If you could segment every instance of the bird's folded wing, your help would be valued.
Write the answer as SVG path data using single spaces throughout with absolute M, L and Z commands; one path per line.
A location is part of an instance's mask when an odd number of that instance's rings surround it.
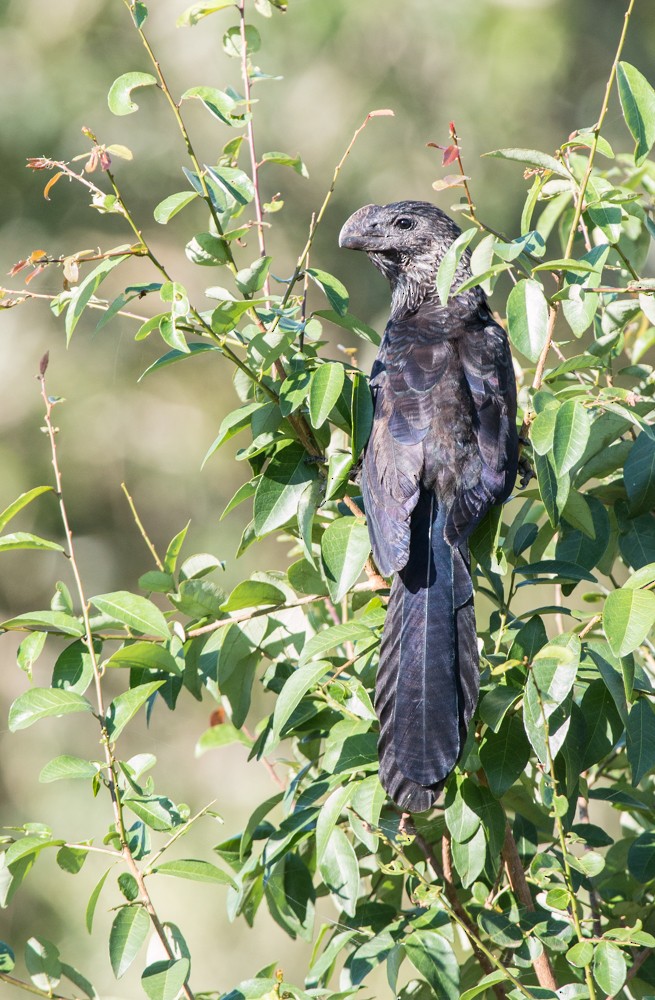
M 445 535 L 454 544 L 463 541 L 481 520 L 491 505 L 506 500 L 515 484 L 518 459 L 518 441 L 516 427 L 516 384 L 509 346 L 505 332 L 490 317 L 486 323 L 481 320 L 479 329 L 459 341 L 461 365 L 473 400 L 475 415 L 474 430 L 482 463 L 480 482 L 470 489 L 461 491 L 451 509 Z
M 418 329 L 414 330 L 406 323 L 388 327 L 385 337 L 386 345 L 374 369 L 371 383 L 375 404 L 373 427 L 364 459 L 362 486 L 374 556 L 380 570 L 385 576 L 400 570 L 406 565 L 409 554 L 411 514 L 417 502 L 424 459 L 423 442 L 430 429 L 434 411 L 433 387 L 445 371 L 444 344 L 422 343 Z

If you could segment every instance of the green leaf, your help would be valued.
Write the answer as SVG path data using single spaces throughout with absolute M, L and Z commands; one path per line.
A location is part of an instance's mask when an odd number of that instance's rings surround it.
M 315 656 L 321 656 L 337 646 L 345 643 L 362 639 L 373 640 L 374 634 L 370 627 L 357 621 L 352 621 L 327 628 L 313 636 L 304 646 L 299 661 L 299 667 L 310 661 Z
M 118 116 L 128 115 L 138 110 L 138 105 L 131 98 L 131 91 L 137 88 L 155 85 L 157 81 L 156 77 L 149 73 L 139 72 L 129 72 L 118 77 L 112 84 L 108 94 L 108 105 L 111 112 Z
M 632 773 L 632 786 L 636 787 L 643 776 L 652 770 L 655 765 L 655 712 L 646 698 L 639 698 L 635 704 L 631 707 L 626 728 L 627 754 Z
M 62 779 L 86 779 L 95 777 L 101 767 L 100 765 L 84 759 L 68 755 L 61 755 L 48 762 L 40 772 L 39 780 L 42 784 Z
M 12 518 L 21 510 L 39 496 L 47 492 L 53 492 L 52 487 L 48 486 L 40 486 L 26 492 L 21 495 L 0 513 L 0 531 L 2 531 Z
M 352 784 L 347 784 L 337 788 L 326 800 L 319 813 L 316 826 L 316 846 L 317 864 L 321 864 L 329 847 L 329 842 L 333 831 L 336 827 L 340 816 L 352 796 L 356 786 Z
M 47 636 L 45 632 L 34 632 L 29 634 L 20 644 L 17 651 L 17 663 L 20 669 L 31 679 L 33 666 L 43 650 Z
M 490 987 L 499 983 L 507 980 L 507 975 L 505 971 L 495 971 L 483 977 L 477 985 L 461 993 L 460 1000 L 472 1000 L 484 992 Z
M 223 0 L 223 2 L 216 2 L 216 0 L 199 0 L 184 11 L 178 18 L 176 22 L 176 27 L 194 26 L 201 19 L 211 14 L 226 8 L 235 6 L 235 0 Z
M 299 155 L 293 157 L 286 153 L 275 151 L 264 152 L 261 158 L 261 162 L 268 162 L 290 167 L 295 170 L 298 174 L 306 178 L 309 176 L 306 166 Z
M 479 814 L 481 810 L 481 801 L 478 787 L 470 778 L 465 778 L 449 785 L 445 805 L 445 820 L 452 837 L 453 843 L 465 843 L 471 840 L 481 827 L 481 819 Z
M 15 958 L 13 950 L 4 942 L 0 941 L 0 972 L 9 973 L 15 968 Z
M 561 477 L 577 463 L 584 453 L 589 437 L 591 424 L 588 412 L 581 404 L 574 400 L 568 400 L 558 408 L 555 420 L 553 443 L 553 463 L 557 477 Z
M 629 873 L 639 882 L 645 884 L 655 879 L 655 831 L 649 830 L 642 834 L 630 844 L 627 861 Z
M 185 248 L 185 254 L 192 263 L 202 266 L 218 266 L 226 264 L 228 260 L 228 252 L 226 243 L 223 239 L 208 232 L 203 232 L 195 235 L 187 244 Z
M 586 941 L 580 941 L 570 948 L 566 954 L 567 961 L 572 965 L 578 968 L 582 968 L 590 964 L 594 953 L 594 948 L 592 942 Z
M 154 643 L 142 642 L 135 642 L 124 646 L 115 651 L 106 662 L 105 667 L 127 668 L 135 668 L 165 671 L 174 674 L 180 674 L 182 668 L 167 649 Z
M 559 522 L 560 516 L 566 505 L 570 489 L 570 479 L 567 474 L 558 478 L 548 456 L 541 456 L 535 452 L 534 461 L 540 495 L 546 509 L 551 525 L 555 528 Z
M 458 1000 L 460 993 L 459 987 L 460 967 L 451 944 L 440 934 L 434 931 L 420 929 L 413 932 L 403 940 L 403 947 L 409 960 L 426 980 L 436 995 L 443 1000 Z
M 263 287 L 269 272 L 272 258 L 268 256 L 262 256 L 256 260 L 247 268 L 239 270 L 235 277 L 235 283 L 242 294 L 246 296 L 251 295 L 258 291 Z
M 92 707 L 89 701 L 82 696 L 73 692 L 57 689 L 36 687 L 26 691 L 13 702 L 9 712 L 8 725 L 11 732 L 26 728 L 43 718 L 81 712 L 92 711 Z
M 478 230 L 474 227 L 459 235 L 455 241 L 449 246 L 444 254 L 437 271 L 436 284 L 438 294 L 442 307 L 447 305 L 459 263 L 464 252 L 476 234 Z
M 506 717 L 497 733 L 488 732 L 480 748 L 480 759 L 493 794 L 498 798 L 505 794 L 524 771 L 530 755 L 530 746 L 525 737 L 523 726 L 519 717 L 515 714 Z
M 87 932 L 92 934 L 94 916 L 100 894 L 107 878 L 112 868 L 108 868 L 103 874 L 97 883 L 92 892 L 87 905 L 85 916 L 85 921 Z
M 60 632 L 67 635 L 71 635 L 80 637 L 84 635 L 84 626 L 80 620 L 66 613 L 57 611 L 42 611 L 26 613 L 0 623 L 0 628 L 5 630 L 20 629 L 30 629 L 48 632 Z
M 309 397 L 309 409 L 312 426 L 317 429 L 323 425 L 340 396 L 344 383 L 345 375 L 343 366 L 335 362 L 329 362 L 319 366 L 313 373 Z
M 332 308 L 339 316 L 344 317 L 348 311 L 349 298 L 347 290 L 340 280 L 334 276 L 322 270 L 314 268 L 308 268 L 306 273 L 323 292 Z
M 119 254 L 105 259 L 84 278 L 77 286 L 72 289 L 65 320 L 65 330 L 68 344 L 83 312 L 100 285 L 112 270 L 129 258 L 130 254 Z
M 349 313 L 342 316 L 335 310 L 319 310 L 314 313 L 314 315 L 330 322 L 343 329 L 345 329 L 353 333 L 357 336 L 375 345 L 379 345 L 380 341 L 380 337 L 376 331 Z
M 327 661 L 314 661 L 306 665 L 296 668 L 285 683 L 277 699 L 273 715 L 271 739 L 276 742 L 280 737 L 283 728 L 302 699 L 333 666 Z
M 572 690 L 580 660 L 581 652 L 580 640 L 573 634 L 568 635 L 564 634 L 552 640 L 535 654 L 532 664 L 531 680 L 538 693 L 544 715 L 548 719 L 558 707 L 565 701 Z
M 648 434 L 640 433 L 629 452 L 624 468 L 624 481 L 630 504 L 630 513 L 633 517 L 650 512 L 655 506 L 655 442 Z
M 571 175 L 563 163 L 552 156 L 543 152 L 535 150 L 519 148 L 502 148 L 482 155 L 486 156 L 495 157 L 515 161 L 526 164 L 533 167 L 549 170 L 556 174 L 570 181 Z
M 159 638 L 167 640 L 171 637 L 166 620 L 160 610 L 149 600 L 141 596 L 125 591 L 119 591 L 92 597 L 91 602 L 98 610 L 112 619 L 125 625 L 130 629 L 143 633 L 151 633 Z
M 58 866 L 64 871 L 73 875 L 78 874 L 81 870 L 88 856 L 89 851 L 83 848 L 77 848 L 62 846 L 57 853 L 56 858 Z
M 356 373 L 353 378 L 351 420 L 352 434 L 351 454 L 353 461 L 357 461 L 370 436 L 373 417 L 373 400 L 368 381 L 362 374 Z
M 360 576 L 370 552 L 370 543 L 368 530 L 364 522 L 360 519 L 349 516 L 335 519 L 325 531 L 321 543 L 322 559 L 329 591 L 333 601 L 337 603 L 345 596 Z
M 182 859 L 163 863 L 153 868 L 153 873 L 200 882 L 207 884 L 224 884 L 236 887 L 234 880 L 228 875 L 216 866 L 206 861 L 193 859 Z
M 53 990 L 59 983 L 62 973 L 62 968 L 59 956 L 59 952 L 55 945 L 44 939 L 40 940 L 32 936 L 27 942 L 25 948 L 25 964 L 31 980 L 38 989 L 46 991 L 47 995 L 51 995 Z
M 650 591 L 624 588 L 610 593 L 606 601 L 603 613 L 603 627 L 613 653 L 620 657 L 626 656 L 641 645 L 655 623 L 655 595 Z
M 137 381 L 141 381 L 147 375 L 162 368 L 186 359 L 193 355 L 208 352 L 220 352 L 220 348 L 213 344 L 199 343 L 195 342 L 187 345 L 188 350 L 184 352 L 173 350 L 168 352 L 159 358 L 145 369 Z
M 303 448 L 294 442 L 278 450 L 260 478 L 254 500 L 254 526 L 256 534 L 261 537 L 288 522 L 297 512 L 299 502 L 307 484 L 316 478 L 316 471 L 307 463 L 307 456 Z
M 157 680 L 133 688 L 117 696 L 108 707 L 106 718 L 106 724 L 109 735 L 112 741 L 116 740 L 124 728 L 135 715 L 146 701 L 166 682 L 162 680 Z
M 225 612 L 231 612 L 247 608 L 268 605 L 285 605 L 286 599 L 284 592 L 270 583 L 259 580 L 247 580 L 241 582 L 232 592 L 227 600 L 222 606 L 221 610 Z
M 222 192 L 238 206 L 245 207 L 254 199 L 255 191 L 251 178 L 243 171 L 237 168 L 227 167 L 214 167 L 205 166 L 207 175 L 216 183 Z
M 183 208 L 198 197 L 196 191 L 183 191 L 171 195 L 162 200 L 155 208 L 153 214 L 156 221 L 161 224 L 166 224 Z
M 655 141 L 655 91 L 646 78 L 633 66 L 626 62 L 619 62 L 617 70 L 617 79 L 620 101 L 626 123 L 636 143 L 634 155 L 636 166 L 641 165 L 647 157 Z
M 183 820 L 176 806 L 168 797 L 157 795 L 147 795 L 141 796 L 131 795 L 124 799 L 124 804 L 144 823 L 153 830 L 160 832 L 168 831 L 182 824 Z
M 114 918 L 109 936 L 109 952 L 112 969 L 116 978 L 121 978 L 131 965 L 141 947 L 147 938 L 150 927 L 150 918 L 144 908 L 140 905 L 121 906 Z
M 625 982 L 627 969 L 625 958 L 621 949 L 609 941 L 601 940 L 595 948 L 593 963 L 593 976 L 602 991 L 608 996 L 614 996 L 621 990 Z
M 533 363 L 538 360 L 546 342 L 548 325 L 548 305 L 541 284 L 533 279 L 519 280 L 511 290 L 507 303 L 507 316 L 509 337 L 515 347 Z
M 350 916 L 354 917 L 360 890 L 359 868 L 355 851 L 343 830 L 337 826 L 332 832 L 324 852 L 323 859 L 319 867 L 322 876 L 331 894 L 336 906 Z
M 178 960 L 158 961 L 148 966 L 144 971 L 141 977 L 141 983 L 143 988 L 150 1000 L 176 1000 L 182 987 L 188 978 L 190 966 L 189 959 L 183 958 Z

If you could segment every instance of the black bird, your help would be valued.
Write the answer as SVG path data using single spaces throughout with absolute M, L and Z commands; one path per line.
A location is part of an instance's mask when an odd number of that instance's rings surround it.
M 492 506 L 509 498 L 517 473 L 516 385 L 507 337 L 490 313 L 484 293 L 478 286 L 456 295 L 457 288 L 471 275 L 469 254 L 465 251 L 458 265 L 447 306 L 441 305 L 436 286 L 437 271 L 445 253 L 461 231 L 440 209 L 426 202 L 404 201 L 383 206 L 367 205 L 353 214 L 340 231 L 339 246 L 364 251 L 391 283 L 391 313 L 371 376 L 375 418 L 363 459 L 362 490 L 374 557 L 381 574 L 394 575 L 382 641 L 375 700 L 381 728 L 379 746 L 381 782 L 394 801 L 406 811 L 419 812 L 431 807 L 460 757 L 479 691 L 479 661 L 467 538 Z

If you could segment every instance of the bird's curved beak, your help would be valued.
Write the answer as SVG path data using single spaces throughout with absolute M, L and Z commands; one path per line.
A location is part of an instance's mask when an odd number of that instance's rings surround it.
M 379 219 L 377 218 L 380 206 L 372 204 L 361 208 L 351 215 L 342 228 L 339 235 L 339 246 L 343 248 L 366 251 L 378 249 L 383 238 L 380 228 Z

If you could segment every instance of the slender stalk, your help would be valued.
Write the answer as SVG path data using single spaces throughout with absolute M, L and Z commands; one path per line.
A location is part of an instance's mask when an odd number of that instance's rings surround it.
M 9 307 L 13 305 L 18 305 L 23 301 L 31 299 L 41 300 L 52 302 L 58 295 L 43 293 L 38 293 L 27 290 L 17 290 L 0 287 L 0 296 L 4 295 L 15 296 L 17 301 L 11 302 L 4 305 L 0 298 L 0 309 Z M 140 323 L 145 322 L 148 317 L 137 314 L 124 310 L 119 310 L 114 314 L 136 320 Z M 109 307 L 109 303 L 89 302 L 86 307 L 107 312 Z M 84 262 L 90 259 L 85 257 Z
M 153 557 L 158 569 L 164 573 L 164 566 L 138 515 L 134 502 L 124 482 L 122 482 L 121 487 L 125 495 L 137 527 Z
M 0 972 L 0 982 L 4 982 L 11 986 L 24 990 L 24 991 L 39 997 L 47 998 L 47 1000 L 69 1000 L 71 999 L 61 994 L 43 990 L 33 984 L 21 980 L 6 973 Z
M 223 229 L 215 207 L 212 200 L 203 170 L 197 157 L 189 134 L 180 111 L 179 104 L 175 101 L 169 88 L 158 60 L 142 28 L 136 27 L 140 39 L 149 56 L 159 80 L 159 84 L 173 113 L 187 150 L 188 155 L 201 184 L 204 199 L 208 206 L 215 226 L 219 236 L 223 238 Z M 236 273 L 236 267 L 229 242 L 225 240 L 224 244 L 229 266 L 232 271 Z M 125 5 L 132 16 L 132 6 L 129 0 L 124 0 Z
M 239 0 L 238 6 L 241 41 L 241 63 L 242 79 L 247 110 L 249 117 L 246 128 L 247 143 L 249 150 L 251 166 L 251 177 L 255 193 L 254 202 L 257 225 L 259 252 L 261 257 L 266 256 L 266 251 L 262 205 L 259 184 L 259 165 L 257 160 L 253 121 L 251 113 L 251 86 L 245 16 L 246 0 Z M 270 281 L 267 275 L 263 288 L 264 294 L 268 299 L 270 293 Z
M 592 130 L 593 137 L 585 170 L 575 202 L 573 216 L 564 253 L 565 259 L 570 257 L 583 212 L 586 192 L 595 160 L 601 130 L 607 114 L 610 97 L 626 37 L 630 19 L 636 0 L 630 0 L 624 19 L 623 27 L 606 87 L 598 121 Z M 559 302 L 550 306 L 546 340 L 537 364 L 532 385 L 536 391 L 542 384 L 545 366 L 553 338 L 555 325 L 559 311 Z M 561 275 L 557 275 L 555 280 L 558 291 L 562 281 Z
M 578 941 L 582 942 L 586 940 L 582 930 L 582 919 L 579 901 L 574 888 L 570 865 L 568 859 L 568 852 L 564 827 L 558 810 L 554 808 L 554 815 L 558 841 L 562 856 L 564 880 L 569 894 L 570 902 L 570 911 Z M 528 675 L 535 687 L 543 720 L 548 772 L 552 783 L 553 795 L 557 795 L 558 785 L 550 743 L 549 730 L 549 723 L 545 711 L 541 692 L 536 683 L 533 672 Z M 596 991 L 590 962 L 584 966 L 585 979 L 589 993 L 590 1000 L 596 1000 Z
M 187 639 L 212 632 L 235 623 L 241 623 L 261 616 L 293 609 L 313 603 L 326 601 L 324 595 L 307 595 L 295 601 L 273 607 L 269 606 L 234 614 L 228 617 L 191 630 L 186 633 Z M 352 592 L 366 592 L 372 589 L 369 583 L 362 583 L 352 588 Z M 385 581 L 384 586 L 388 586 Z
M 62 488 L 62 478 L 58 460 L 56 430 L 52 421 L 52 411 L 54 404 L 47 395 L 45 375 L 48 364 L 48 354 L 41 360 L 39 379 L 41 393 L 45 409 L 45 423 L 50 445 L 57 497 L 67 546 L 66 555 L 70 562 L 81 607 L 84 630 L 83 641 L 87 647 L 92 665 L 101 738 L 108 774 L 107 784 L 109 789 L 122 857 L 139 886 L 142 904 L 148 913 L 154 928 L 168 957 L 174 959 L 174 954 L 146 887 L 143 875 L 130 850 L 124 818 L 116 764 L 109 732 L 106 723 L 106 711 L 102 686 L 102 675 L 94 645 L 89 610 L 89 602 L 86 598 L 73 542 L 73 538 Z M 181 988 L 187 1000 L 194 1000 L 193 993 L 186 984 Z
M 312 218 L 306 243 L 297 260 L 295 268 L 286 289 L 277 315 L 271 327 L 270 333 L 275 330 L 279 322 L 281 315 L 291 296 L 294 288 L 301 275 L 315 237 L 318 228 L 328 207 L 335 189 L 340 173 L 360 134 L 366 127 L 371 118 L 382 116 L 393 116 L 393 111 L 386 109 L 369 112 L 363 122 L 355 131 L 352 138 L 340 160 L 335 168 L 331 182 L 320 209 Z

